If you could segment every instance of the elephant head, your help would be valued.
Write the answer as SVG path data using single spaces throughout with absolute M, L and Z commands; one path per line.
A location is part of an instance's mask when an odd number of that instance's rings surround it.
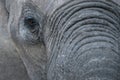
M 104 0 L 6 0 L 6 7 L 9 13 L 9 20 L 8 25 L 11 36 L 16 46 L 20 56 L 23 61 L 25 65 L 29 75 L 32 80 L 120 80 L 120 53 L 119 49 L 120 21 L 120 6 L 116 3 L 112 1 Z

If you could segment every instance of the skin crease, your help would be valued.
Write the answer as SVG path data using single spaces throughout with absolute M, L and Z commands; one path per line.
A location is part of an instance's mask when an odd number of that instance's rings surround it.
M 21 15 L 23 15 L 22 13 L 23 7 L 26 3 L 30 3 L 33 7 L 29 7 L 32 8 L 37 7 L 37 9 L 35 9 L 39 12 L 35 12 L 33 13 L 38 13 L 41 17 L 41 22 L 44 18 L 45 19 L 52 15 L 55 10 L 60 6 L 66 2 L 70 0 L 6 0 L 6 7 L 9 14 L 8 25 L 9 31 L 14 42 L 18 52 L 19 52 L 20 57 L 22 60 L 25 66 L 29 76 L 31 80 L 47 80 L 47 69 L 48 59 L 51 54 L 48 52 L 50 51 L 46 49 L 49 47 L 46 47 L 46 40 L 44 37 L 45 41 L 43 40 L 45 42 L 40 41 L 39 44 L 34 44 L 30 45 L 23 41 L 23 39 L 21 39 L 22 35 L 20 35 L 18 27 L 23 25 L 21 24 L 20 23 Z M 46 28 L 46 29 L 45 33 L 43 34 L 49 34 L 49 31 L 46 30 L 48 30 L 50 30 Z M 38 26 L 44 26 L 44 27 L 48 25 L 41 24 L 41 25 Z M 44 35 L 45 37 L 49 35 Z M 64 56 L 65 55 L 61 56 L 64 57 Z M 25 33 L 27 33 L 26 31 Z
M 46 80 L 47 77 L 45 77 L 46 75 L 46 70 L 44 70 L 45 68 L 47 61 L 46 63 L 47 58 L 46 60 L 47 57 L 46 54 L 47 56 L 46 52 L 43 51 L 45 51 L 45 47 L 44 45 L 40 43 L 40 45 L 34 45 L 36 46 L 32 45 L 32 46 L 25 45 L 22 43 L 21 45 L 21 42 L 17 42 L 20 40 L 17 34 L 18 33 L 13 33 L 12 38 L 15 43 L 19 43 L 18 45 L 16 44 L 16 45 L 18 49 L 17 49 L 19 53 L 22 60 L 23 60 L 24 64 L 25 65 L 28 72 L 28 74 L 32 80 Z M 12 27 L 18 27 L 17 25 L 19 21 L 19 17 L 21 16 L 23 3 L 24 4 L 28 2 L 31 2 L 28 0 L 14 0 L 12 1 L 8 0 L 8 1 L 6 0 L 6 6 L 9 13 L 9 18 L 8 27 L 9 29 L 11 25 L 13 25 Z M 34 0 L 32 1 L 34 5 L 35 3 L 37 7 L 38 5 L 40 11 L 41 10 L 44 14 L 51 13 L 49 12 L 51 11 L 55 11 L 53 10 L 51 9 L 54 9 L 55 6 L 51 6 L 48 8 L 50 2 L 50 5 L 54 5 L 56 3 L 53 3 L 54 1 L 51 2 L 47 0 L 40 1 L 36 0 Z M 38 62 L 39 59 L 41 59 L 44 61 L 42 62 Z M 38 71 L 41 70 L 40 67 L 43 69 L 43 71 Z M 19 40 L 17 40 L 13 38 L 17 38 Z M 39 73 L 39 72 L 43 72 L 44 73 Z M 35 53 L 34 51 L 36 51 L 36 55 Z M 58 1 L 55 2 L 59 3 Z M 13 29 L 16 29 L 17 32 L 17 29 L 15 28 Z M 48 6 L 45 5 L 48 4 Z M 50 11 L 49 11 L 47 10 L 51 10 Z M 32 59 L 31 57 L 32 55 Z M 11 3 L 12 2 L 14 3 Z M 41 54 L 38 54 L 39 53 Z M 42 76 L 44 77 L 41 77 Z
M 20 35 L 15 35 L 18 33 L 13 33 L 13 40 L 15 43 L 19 43 L 17 46 L 18 49 L 17 49 L 20 54 L 21 59 L 23 60 L 24 64 L 25 65 L 29 75 L 32 80 L 44 80 L 42 79 L 44 78 L 48 78 L 44 76 L 45 74 L 46 76 L 46 71 L 45 73 L 43 72 L 47 70 L 44 70 L 47 62 L 45 61 L 47 60 L 45 55 L 47 55 L 45 51 L 44 53 L 45 47 L 43 44 L 37 45 L 28 46 L 23 44 L 21 44 L 21 42 L 17 42 L 20 40 L 18 36 Z M 10 28 L 9 26 L 13 25 L 15 25 L 11 27 L 14 27 L 14 26 L 16 27 L 19 21 L 19 16 L 20 18 L 23 4 L 29 2 L 29 0 L 19 0 L 15 1 L 17 0 L 12 1 L 8 0 L 8 1 L 6 0 L 6 6 L 9 13 L 10 11 L 9 16 L 11 17 L 9 17 L 8 28 Z M 55 11 L 54 10 L 54 7 L 57 7 L 54 4 L 58 5 L 57 4 L 61 5 L 57 0 L 56 3 L 53 3 L 54 1 L 51 2 L 47 0 L 42 0 L 44 1 L 39 1 L 39 8 L 44 14 L 51 13 L 51 12 L 49 12 L 51 11 Z M 45 62 L 41 63 L 43 62 L 37 62 L 38 60 L 39 58 L 40 60 L 42 55 L 43 59 L 41 59 Z M 40 71 L 44 73 L 39 73 L 38 73 L 40 69 L 41 68 L 39 67 L 43 68 L 44 71 Z M 36 3 L 38 3 L 37 0 L 33 0 L 33 3 L 37 5 Z M 18 39 L 19 40 L 14 39 L 14 37 Z M 34 51 L 38 52 L 35 54 Z M 29 57 L 32 56 L 32 59 Z M 49 6 L 49 2 L 50 4 L 50 8 Z M 40 54 L 36 54 L 38 53 L 42 53 Z M 48 4 L 48 6 L 45 5 Z M 54 6 L 51 6 L 52 5 L 54 5 Z M 36 60 L 37 60 L 37 61 L 33 61 Z M 42 75 L 43 77 L 41 78 Z M 13 28 L 15 29 L 17 28 Z M 39 74 L 43 74 L 41 75 Z M 11 3 L 12 2 L 14 3 Z M 29 54 L 26 54 L 27 53 Z M 39 65 L 40 63 L 40 66 Z M 44 79 L 45 80 L 47 79 Z

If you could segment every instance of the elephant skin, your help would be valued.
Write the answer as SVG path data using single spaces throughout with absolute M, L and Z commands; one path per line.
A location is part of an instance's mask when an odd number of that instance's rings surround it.
M 11 39 L 8 33 L 7 24 L 7 20 L 8 16 L 7 16 L 8 14 L 5 9 L 4 5 L 2 1 L 0 1 L 0 38 L 1 36 L 0 41 L 0 80 L 30 80 L 28 76 L 27 72 L 24 65 L 17 52 L 14 45 L 13 44 Z
M 27 70 L 29 76 L 31 80 L 120 80 L 120 47 L 119 43 L 120 33 L 120 9 L 119 2 L 114 2 L 118 0 L 6 0 L 5 3 L 6 8 L 9 14 L 8 24 L 9 32 L 10 30 L 10 35 L 22 60 Z

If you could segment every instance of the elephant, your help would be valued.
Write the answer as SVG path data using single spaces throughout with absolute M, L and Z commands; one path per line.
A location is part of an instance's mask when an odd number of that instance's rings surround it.
M 14 44 L 16 47 L 17 51 L 25 66 L 28 74 L 31 80 L 120 80 L 120 44 L 120 9 L 119 0 L 6 0 L 5 3 L 6 9 L 8 12 L 8 24 L 7 22 L 8 31 Z
M 2 0 L 0 0 L 0 80 L 30 80 L 25 67 L 16 50 L 14 45 L 13 44 L 8 32 L 7 25 L 7 21 L 8 15 Z

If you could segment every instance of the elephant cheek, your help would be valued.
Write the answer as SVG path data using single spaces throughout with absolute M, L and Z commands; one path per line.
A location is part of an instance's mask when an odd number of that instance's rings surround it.
M 49 44 L 52 56 L 51 55 L 50 65 L 49 69 L 48 74 L 52 73 L 54 74 L 48 75 L 48 78 L 50 78 L 50 80 L 56 80 L 54 79 L 63 80 L 61 79 L 70 80 L 92 80 L 101 79 L 99 80 L 106 79 L 114 79 L 112 80 L 120 79 L 119 75 L 120 75 L 119 71 L 120 66 L 119 47 L 119 16 L 118 12 L 114 8 L 120 9 L 112 2 L 97 1 L 89 2 L 71 1 L 71 2 L 59 9 L 58 9 L 50 19 L 50 29 L 54 29 L 51 32 L 49 40 Z
M 28 73 L 29 77 L 34 80 L 46 80 L 46 67 L 47 59 L 46 54 L 45 50 L 46 52 L 44 45 L 42 44 L 38 45 L 31 45 L 33 46 L 29 45 L 22 45 L 22 47 L 20 47 L 18 51 L 19 51 L 20 56 L 22 60 L 23 61 Z
M 19 55 L 23 62 L 25 66 L 27 71 L 30 78 L 34 80 L 46 80 L 46 70 L 47 58 L 46 54 L 45 45 L 42 43 L 34 45 L 30 45 L 23 42 L 18 33 L 13 30 L 11 30 L 11 36 L 13 40 L 14 44 L 15 43 L 17 51 L 18 51 Z

